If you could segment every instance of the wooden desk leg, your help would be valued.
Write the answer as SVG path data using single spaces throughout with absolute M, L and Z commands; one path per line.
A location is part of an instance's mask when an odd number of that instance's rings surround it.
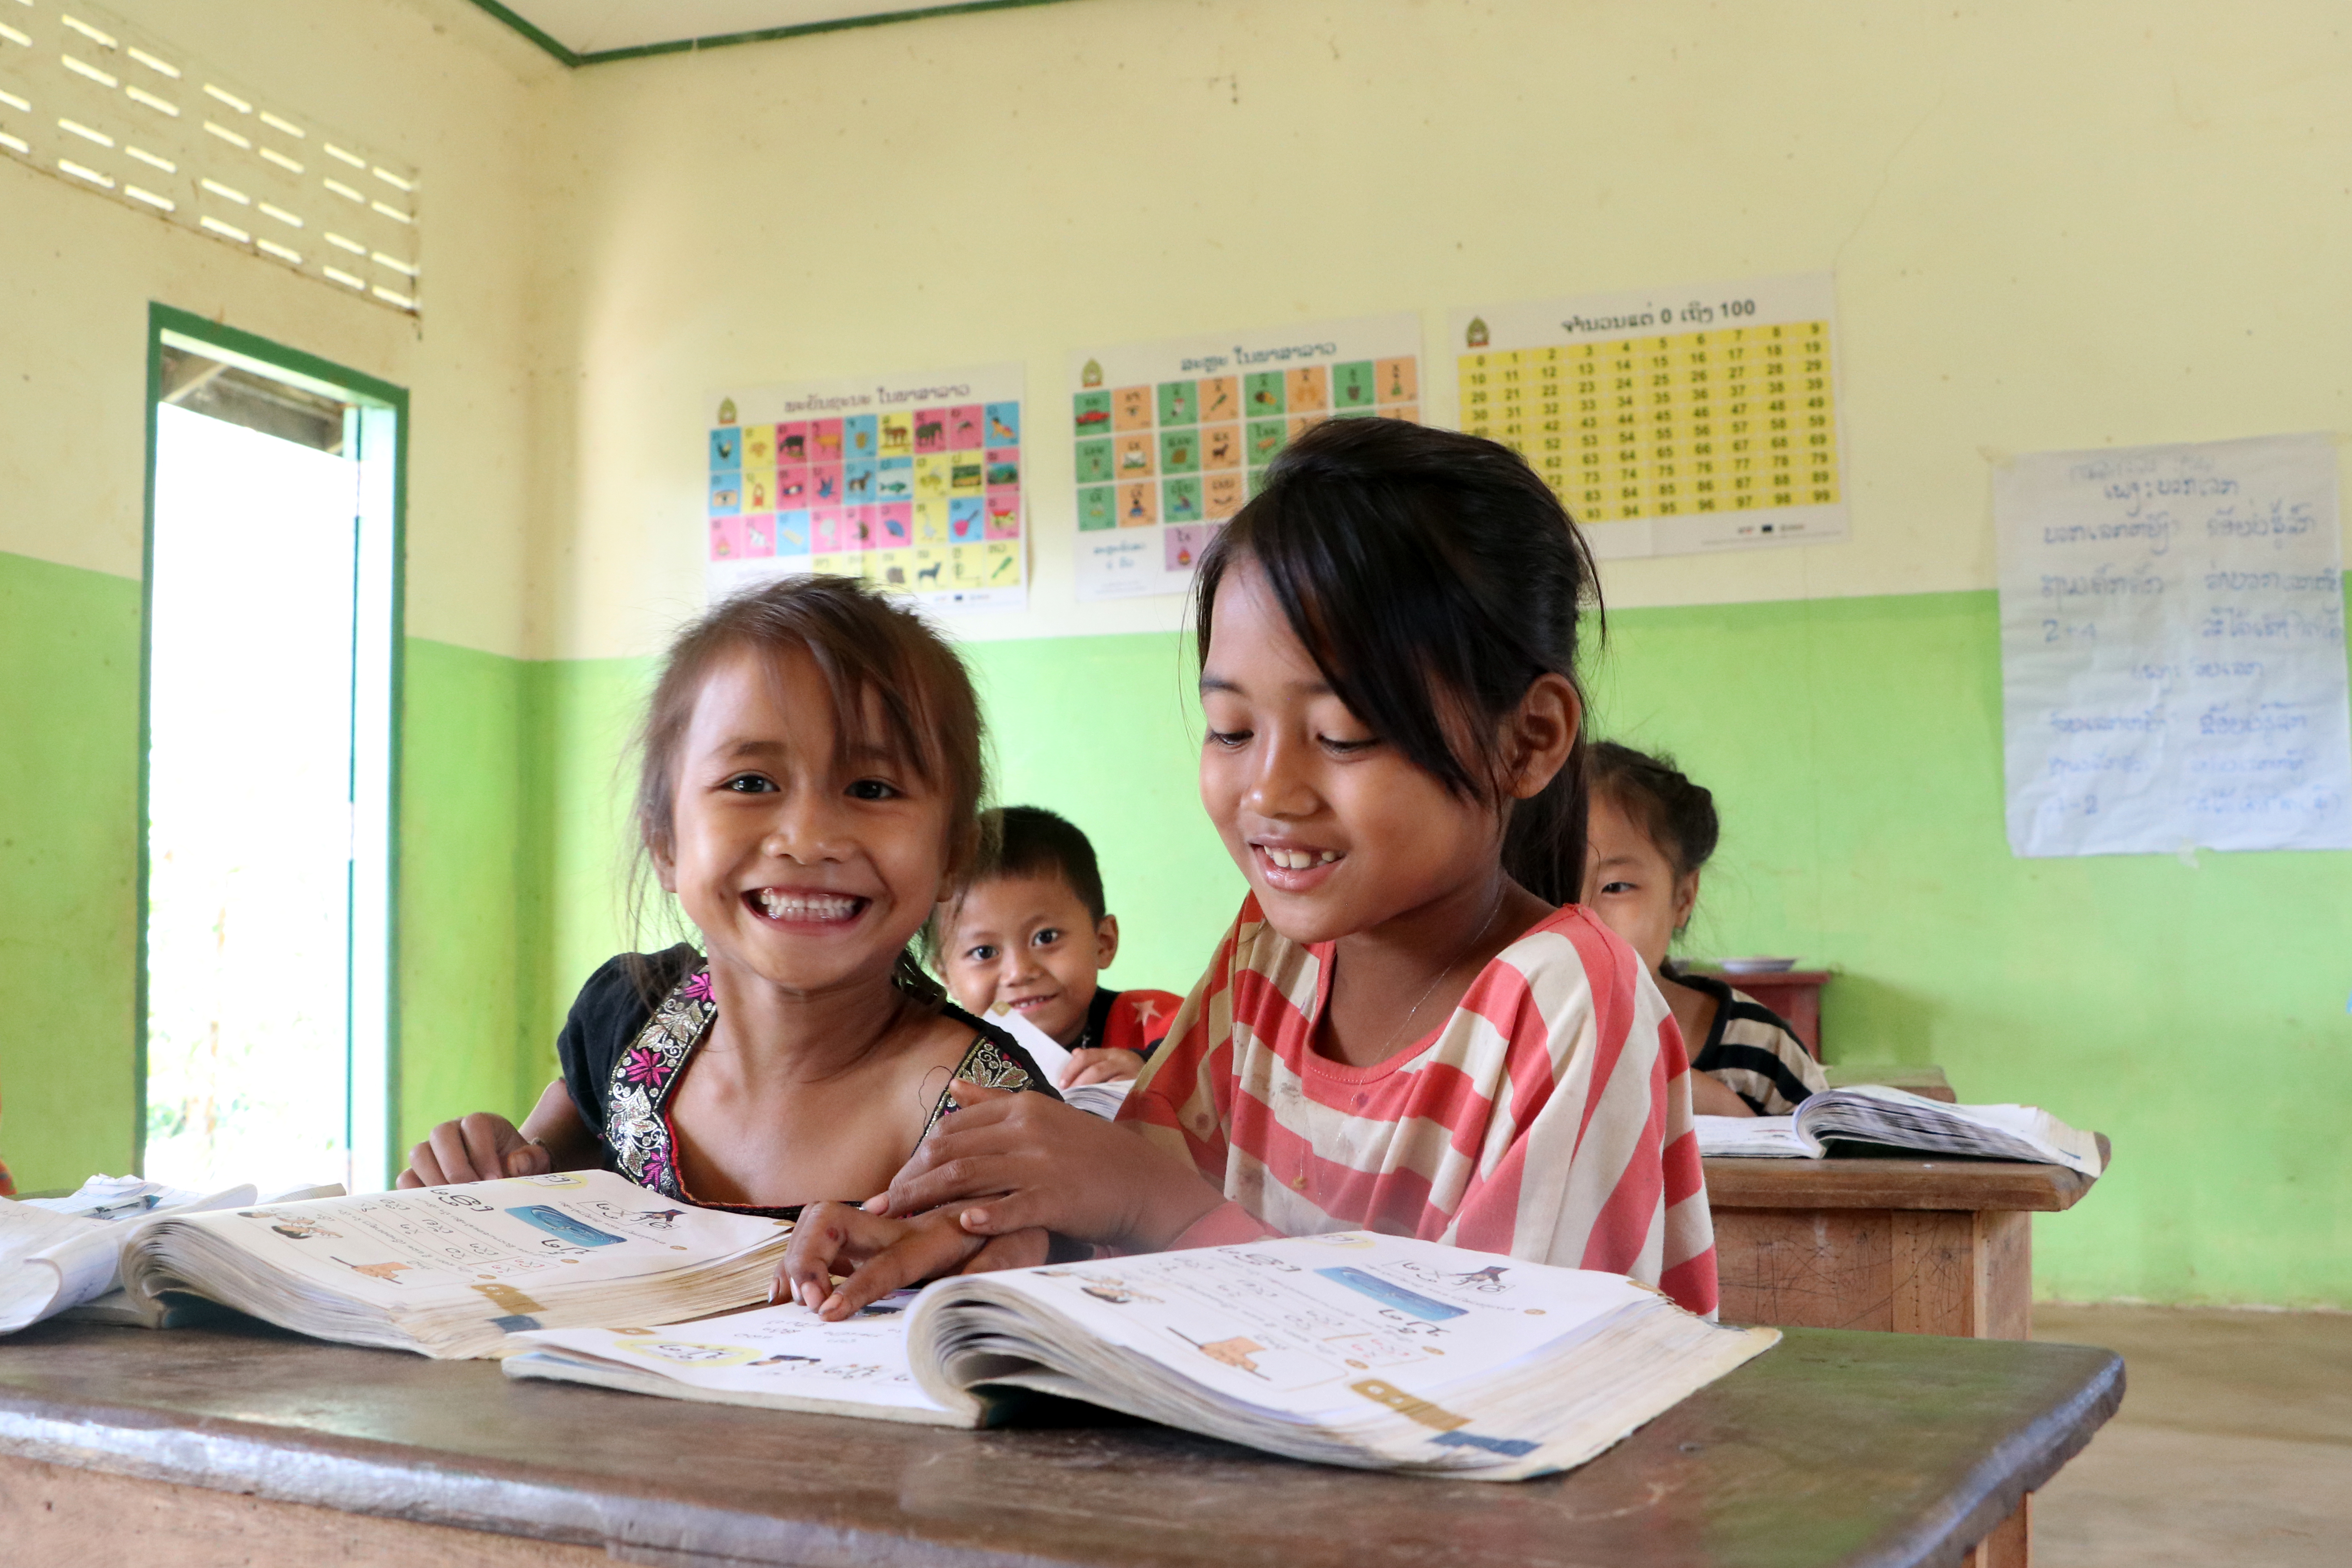
M 2023 1340 L 2031 1334 L 2031 1215 L 2023 1212 L 1897 1211 L 1891 1215 L 1892 1329 L 1897 1332 Z
M 2021 1500 L 2019 1509 L 1973 1548 L 1966 1568 L 2031 1568 L 2031 1493 Z

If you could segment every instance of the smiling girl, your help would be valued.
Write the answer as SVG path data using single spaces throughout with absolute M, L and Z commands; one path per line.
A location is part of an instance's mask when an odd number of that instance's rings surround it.
M 673 647 L 646 718 L 635 818 L 645 861 L 699 932 L 703 944 L 612 959 L 583 987 L 557 1045 L 562 1071 L 520 1129 L 488 1112 L 442 1124 L 413 1150 L 403 1187 L 603 1165 L 677 1201 L 788 1218 L 814 1200 L 877 1192 L 955 1105 L 951 1084 L 1054 1094 L 1034 1065 L 1007 1037 L 948 1003 L 907 948 L 977 844 L 983 777 L 981 718 L 962 665 L 914 616 L 840 578 L 801 578 L 728 601 L 685 632 Z M 997 1255 L 1043 1261 L 1042 1235 Z M 922 1223 L 958 1251 L 950 1215 Z
M 1691 1117 L 1689 1071 L 1673 1016 L 1637 954 L 1580 907 L 1586 819 L 1576 637 L 1593 576 L 1581 540 L 1553 495 L 1517 456 L 1486 440 L 1383 419 L 1349 419 L 1321 425 L 1277 458 L 1265 488 L 1203 552 L 1198 577 L 1204 807 L 1251 888 L 1236 921 L 1113 1125 L 1030 1098 L 958 1093 L 968 1108 L 924 1146 L 867 1213 L 825 1207 L 798 1232 L 784 1270 L 803 1300 L 835 1317 L 935 1267 L 924 1251 L 942 1238 L 899 1232 L 900 1216 L 967 1198 L 959 1224 L 977 1235 L 1037 1226 L 1129 1251 L 1364 1227 L 1642 1279 L 1699 1312 L 1716 1307 L 1715 1257 Z M 865 1262 L 836 1289 L 833 1266 Z

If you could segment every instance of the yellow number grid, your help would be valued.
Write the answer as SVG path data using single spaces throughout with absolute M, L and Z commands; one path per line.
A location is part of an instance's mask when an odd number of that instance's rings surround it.
M 1472 351 L 1458 359 L 1463 427 L 1518 450 L 1581 522 L 1820 505 L 1840 499 L 1828 322 L 1816 321 L 1717 329 L 1527 349 Z

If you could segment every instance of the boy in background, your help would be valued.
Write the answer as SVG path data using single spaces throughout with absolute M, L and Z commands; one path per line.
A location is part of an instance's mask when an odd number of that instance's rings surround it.
M 935 912 L 933 952 L 956 1003 L 975 1015 L 1017 1016 L 1073 1053 L 1057 1087 L 1132 1079 L 1171 1026 L 1181 998 L 1161 990 L 1109 991 L 1097 981 L 1118 953 L 1118 921 L 1108 912 L 1096 856 L 1087 837 L 1066 818 L 1041 807 L 1014 805 L 983 813 L 982 849 L 970 874 Z

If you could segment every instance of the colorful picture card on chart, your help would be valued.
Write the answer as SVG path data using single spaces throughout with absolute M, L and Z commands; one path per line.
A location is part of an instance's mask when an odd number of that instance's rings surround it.
M 803 382 L 716 393 L 708 399 L 707 593 L 712 602 L 750 585 L 799 574 L 841 574 L 947 609 L 1018 609 L 1027 603 L 1024 367 L 1005 364 L 954 371 Z
M 1482 307 L 1454 311 L 1450 326 L 1462 428 L 1518 450 L 1560 497 L 1601 559 L 1840 541 L 1847 532 L 1832 276 L 1826 273 Z
M 1420 420 L 1420 327 L 1417 315 L 1401 314 L 1074 352 L 1069 360 L 1071 434 L 1075 446 L 1076 507 L 1076 597 L 1100 600 L 1185 592 L 1202 549 L 1263 485 L 1266 466 L 1285 446 L 1324 418 L 1380 416 Z

